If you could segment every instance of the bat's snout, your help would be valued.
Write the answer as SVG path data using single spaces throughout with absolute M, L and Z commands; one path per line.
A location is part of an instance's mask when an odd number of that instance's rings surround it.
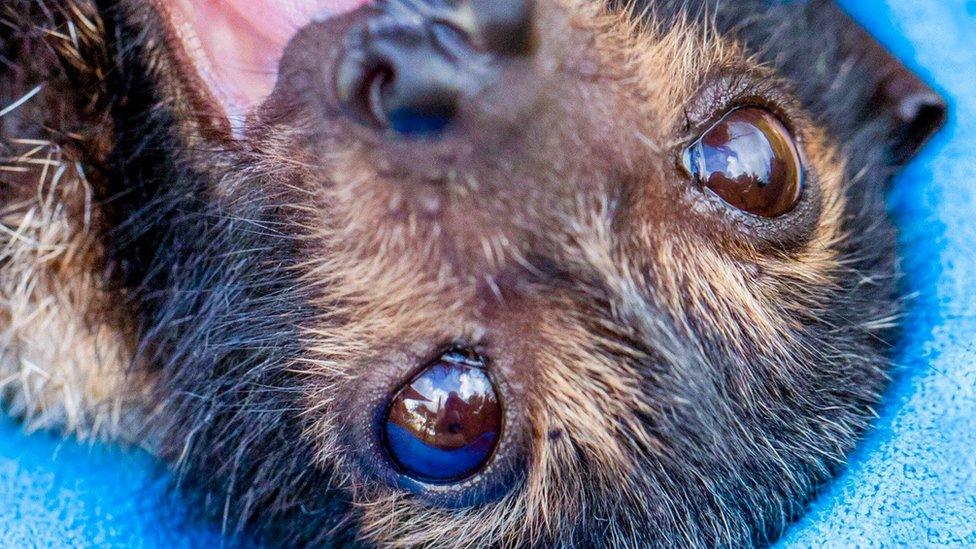
M 334 69 L 335 96 L 345 112 L 361 123 L 392 131 L 402 135 L 435 135 L 455 121 L 477 102 L 476 98 L 504 81 L 506 67 L 517 61 L 530 58 L 535 50 L 534 23 L 534 3 L 530 0 L 510 0 L 500 1 L 472 0 L 449 6 L 403 0 L 378 3 L 357 13 L 358 20 L 341 41 L 342 54 Z

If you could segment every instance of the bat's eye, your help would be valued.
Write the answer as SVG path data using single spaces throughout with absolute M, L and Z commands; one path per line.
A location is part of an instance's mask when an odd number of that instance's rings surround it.
M 438 484 L 454 483 L 472 476 L 481 470 L 490 459 L 501 434 L 503 413 L 497 394 L 480 358 L 457 352 L 450 352 L 438 359 L 401 388 L 391 401 L 384 424 L 385 446 L 391 460 L 401 472 L 417 480 Z
M 779 217 L 792 211 L 799 202 L 803 188 L 803 169 L 795 140 L 783 123 L 769 111 L 759 108 L 747 107 L 731 111 L 709 129 L 685 151 L 684 160 L 686 169 L 704 187 L 709 189 L 730 205 L 754 215 L 769 218 Z

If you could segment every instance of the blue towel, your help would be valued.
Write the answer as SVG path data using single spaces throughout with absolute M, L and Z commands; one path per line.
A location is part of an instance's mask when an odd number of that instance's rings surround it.
M 102 445 L 91 446 L 64 440 L 54 434 L 23 435 L 19 426 L 6 419 L 0 419 L 0 547 L 80 548 L 84 547 L 209 548 L 221 547 L 220 526 L 194 521 L 193 507 L 169 491 L 170 481 L 151 457 L 141 452 Z
M 831 485 L 806 518 L 784 539 L 783 547 L 828 547 L 949 546 L 976 547 L 976 0 L 845 0 L 844 6 L 892 51 L 949 97 L 952 109 L 950 125 L 895 182 L 889 205 L 901 231 L 901 249 L 907 291 L 916 294 L 906 317 L 906 334 L 897 358 L 900 366 L 875 428 L 852 459 L 846 473 Z
M 826 490 L 809 515 L 787 535 L 782 547 L 976 546 L 976 222 L 976 0 L 848 0 L 841 3 L 910 66 L 934 83 L 952 102 L 952 120 L 948 127 L 897 181 L 891 199 L 891 209 L 900 226 L 907 292 L 917 294 L 908 311 L 906 336 L 897 356 L 901 365 L 875 428 L 853 458 L 848 470 Z M 0 419 L 0 547 L 220 547 L 220 526 L 193 521 L 193 506 L 166 492 L 167 477 L 149 457 L 138 451 L 65 442 L 50 434 L 23 435 L 15 424 Z

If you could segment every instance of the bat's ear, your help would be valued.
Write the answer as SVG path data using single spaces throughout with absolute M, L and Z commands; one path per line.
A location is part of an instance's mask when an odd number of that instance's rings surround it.
M 945 100 L 936 92 L 906 68 L 900 65 L 897 70 L 892 71 L 879 89 L 878 98 L 897 122 L 896 133 L 893 137 L 895 157 L 901 164 L 909 161 L 921 148 L 947 121 L 947 106 Z
M 836 10 L 836 15 L 844 29 L 844 49 L 864 67 L 874 89 L 872 100 L 877 116 L 884 117 L 890 121 L 892 150 L 895 162 L 907 163 L 919 150 L 946 122 L 948 107 L 941 95 L 905 66 L 871 36 L 845 12 L 831 2 L 831 10 Z

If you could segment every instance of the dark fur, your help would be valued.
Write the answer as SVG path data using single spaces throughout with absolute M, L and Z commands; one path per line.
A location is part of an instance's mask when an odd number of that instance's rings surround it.
M 104 127 L 111 144 L 108 155 L 93 162 L 99 169 L 98 199 L 105 219 L 102 227 L 113 288 L 129 308 L 141 342 L 136 362 L 159 376 L 151 391 L 159 407 L 148 430 L 162 458 L 174 464 L 182 482 L 205 494 L 206 507 L 231 532 L 247 530 L 278 545 L 347 545 L 359 541 L 359 512 L 332 478 L 347 471 L 315 466 L 316 447 L 302 432 L 310 427 L 307 399 L 315 378 L 281 367 L 310 352 L 300 329 L 317 316 L 314 291 L 294 268 L 308 253 L 295 227 L 306 220 L 291 207 L 305 199 L 295 191 L 268 185 L 241 185 L 232 198 L 214 196 L 214 181 L 198 167 L 210 154 L 188 138 L 175 116 L 174 96 L 161 85 L 156 47 L 161 39 L 158 28 L 107 0 L 96 0 L 104 25 L 108 77 L 99 104 L 108 105 L 112 123 Z M 649 402 L 665 403 L 677 395 L 699 406 L 670 409 L 677 417 L 642 417 L 643 428 L 661 440 L 666 453 L 635 456 L 644 494 L 618 494 L 609 486 L 593 485 L 582 499 L 588 510 L 578 520 L 530 541 L 539 545 L 601 546 L 612 540 L 650 545 L 761 545 L 776 539 L 838 466 L 868 422 L 884 380 L 889 333 L 861 329 L 862 323 L 892 316 L 896 310 L 894 236 L 884 212 L 883 189 L 897 162 L 892 145 L 897 123 L 876 108 L 877 79 L 868 65 L 859 62 L 850 23 L 818 2 L 771 6 L 759 1 L 676 1 L 644 3 L 661 22 L 689 18 L 702 28 L 712 17 L 720 31 L 741 37 L 756 54 L 790 80 L 803 107 L 847 156 L 849 186 L 841 269 L 832 274 L 835 298 L 800 330 L 808 344 L 830 343 L 797 372 L 779 377 L 770 375 L 761 389 L 772 396 L 759 409 L 735 390 L 749 374 L 747 361 L 728 361 L 726 371 L 669 371 L 649 358 L 634 367 L 647 374 L 640 391 Z M 606 337 L 644 357 L 653 357 L 671 334 L 622 328 Z M 702 333 L 699 340 L 708 357 L 728 353 L 722 334 Z M 598 298 L 579 307 L 598 319 L 607 302 Z M 776 365 L 757 358 L 755 376 Z M 41 2 L 22 2 L 44 18 Z M 584 451 L 579 450 L 584 479 L 589 468 Z M 610 330 L 594 319 L 591 333 Z M 222 165 L 231 174 L 247 166 Z M 833 42 L 823 37 L 852 37 Z

